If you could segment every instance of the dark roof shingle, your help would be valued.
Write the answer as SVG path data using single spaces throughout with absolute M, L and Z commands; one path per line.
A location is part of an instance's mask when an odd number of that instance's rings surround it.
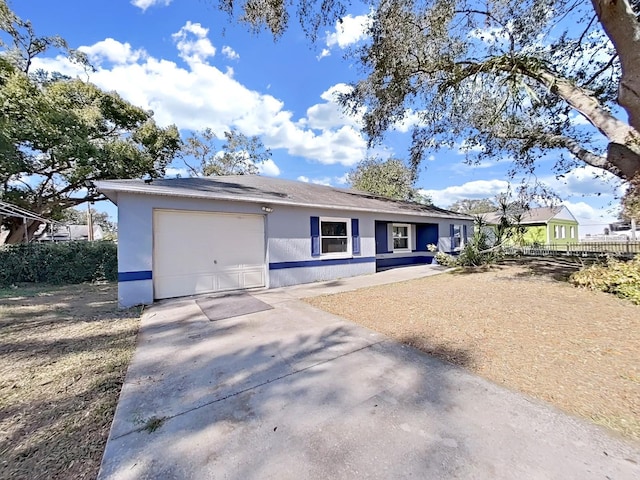
M 449 211 L 433 206 L 391 199 L 356 190 L 253 175 L 160 179 L 155 179 L 149 183 L 141 180 L 111 180 L 95 182 L 96 188 L 117 203 L 117 192 L 218 199 L 222 200 L 272 204 L 276 205 L 309 206 L 332 209 L 342 209 L 449 218 L 472 220 L 470 216 Z

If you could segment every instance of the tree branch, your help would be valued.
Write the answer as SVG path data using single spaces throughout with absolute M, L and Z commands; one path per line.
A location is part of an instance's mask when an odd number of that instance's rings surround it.
M 616 176 L 620 176 L 620 171 L 615 165 L 608 161 L 607 157 L 595 154 L 581 146 L 575 139 L 561 135 L 547 135 L 542 137 L 546 144 L 552 147 L 559 148 L 564 148 L 570 151 L 572 154 L 585 163 L 591 166 L 608 171 Z

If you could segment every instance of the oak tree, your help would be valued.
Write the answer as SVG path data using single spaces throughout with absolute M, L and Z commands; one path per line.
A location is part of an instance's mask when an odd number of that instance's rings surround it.
M 551 150 L 557 152 L 556 172 L 560 174 L 580 165 L 589 165 L 611 173 L 637 190 L 640 179 L 640 0 L 376 0 L 371 3 L 371 20 L 367 40 L 353 52 L 362 67 L 363 77 L 343 99 L 344 105 L 358 112 L 365 106 L 364 129 L 371 142 L 375 142 L 401 121 L 410 121 L 414 125 L 410 160 L 416 168 L 428 151 L 445 146 L 461 146 L 469 152 L 469 161 L 485 156 L 509 156 L 513 161 L 514 171 L 532 171 L 540 157 Z M 349 2 L 338 0 L 306 0 L 302 2 L 249 0 L 220 0 L 221 8 L 257 30 L 267 28 L 278 38 L 286 30 L 293 13 L 313 40 L 322 26 L 331 25 L 345 14 Z
M 37 37 L 30 23 L 19 18 L 9 10 L 4 0 L 0 0 L 0 26 L 11 42 L 0 45 L 0 198 L 45 217 L 60 218 L 64 209 L 89 201 L 103 200 L 103 196 L 87 186 L 93 180 L 143 177 L 162 177 L 167 166 L 182 145 L 176 126 L 161 128 L 153 120 L 152 113 L 129 103 L 114 92 L 106 92 L 89 82 L 31 69 L 34 58 L 49 48 L 61 48 L 79 61 L 84 61 L 82 56 L 68 50 L 65 42 L 58 37 Z M 2 226 L 9 230 L 5 242 L 10 243 L 21 242 L 25 236 L 22 219 L 4 217 Z M 27 225 L 28 238 L 38 229 L 40 222 L 31 219 Z

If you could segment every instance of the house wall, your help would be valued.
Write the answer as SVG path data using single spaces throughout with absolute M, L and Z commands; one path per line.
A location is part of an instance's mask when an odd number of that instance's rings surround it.
M 375 272 L 375 254 L 374 223 L 369 215 L 351 211 L 279 206 L 275 205 L 274 210 L 267 218 L 269 281 L 270 288 L 320 281 L 373 273 Z M 311 225 L 311 217 L 328 217 L 358 220 L 359 232 L 360 253 L 348 258 L 326 258 L 312 254 Z
M 523 240 L 525 245 L 541 244 L 548 244 L 547 229 L 546 225 L 541 225 L 539 226 L 528 226 L 523 236 Z
M 449 253 L 458 253 L 452 243 L 452 225 L 462 225 L 466 234 L 465 243 L 472 235 L 473 221 L 468 221 L 419 217 L 410 215 L 389 217 L 390 216 L 374 215 L 375 223 L 376 262 L 378 270 L 388 268 L 409 265 L 432 263 L 435 252 L 428 251 L 428 245 L 436 245 L 438 250 Z M 393 252 L 393 239 L 391 226 L 395 223 L 406 223 L 411 225 L 411 252 Z
M 547 227 L 551 244 L 557 244 L 564 245 L 570 243 L 576 243 L 579 241 L 578 222 L 571 220 L 560 220 L 554 217 L 553 219 L 548 222 Z M 555 234 L 556 226 L 560 227 L 564 226 L 565 234 L 565 238 L 558 238 Z M 570 233 L 571 229 L 570 227 L 574 227 L 573 237 Z
M 122 306 L 153 303 L 153 209 L 168 209 L 264 215 L 265 219 L 265 244 L 267 272 L 267 287 L 271 288 L 373 273 L 376 271 L 376 261 L 382 261 L 387 267 L 417 263 L 431 263 L 433 253 L 426 251 L 426 242 L 438 244 L 440 251 L 450 251 L 451 241 L 449 234 L 452 221 L 444 219 L 429 222 L 428 218 L 417 216 L 383 216 L 379 214 L 338 210 L 272 205 L 273 211 L 265 215 L 260 204 L 137 194 L 119 194 L 118 199 L 118 246 L 119 302 Z M 349 258 L 328 258 L 312 254 L 311 217 L 337 217 L 357 220 L 360 251 Z M 376 253 L 376 221 L 418 224 L 426 225 L 420 230 L 414 229 L 414 252 Z M 455 221 L 459 224 L 467 223 L 470 236 L 472 222 Z M 180 232 L 184 235 L 197 235 L 197 232 Z

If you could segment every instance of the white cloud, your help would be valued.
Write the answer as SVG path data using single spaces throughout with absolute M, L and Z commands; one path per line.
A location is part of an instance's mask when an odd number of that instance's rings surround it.
M 91 46 L 81 46 L 78 50 L 86 54 L 94 65 L 100 65 L 104 60 L 116 64 L 121 64 L 134 63 L 141 59 L 144 59 L 147 55 L 144 49 L 133 50 L 129 43 L 122 43 L 110 38 L 98 42 Z
M 589 166 L 577 168 L 558 178 L 552 175 L 541 177 L 540 182 L 546 184 L 551 188 L 562 198 L 568 198 L 575 195 L 582 196 L 614 196 L 620 187 L 620 182 L 618 178 L 608 172 Z
M 337 45 L 339 48 L 344 49 L 349 46 L 367 38 L 369 28 L 372 22 L 372 18 L 370 14 L 355 16 L 355 17 L 350 14 L 336 22 L 334 33 L 327 32 L 326 43 L 327 47 L 331 48 Z
M 301 182 L 327 186 L 340 185 L 346 185 L 346 178 L 347 174 L 340 177 L 327 177 L 329 176 L 314 178 L 310 178 L 306 176 L 300 176 L 296 179 Z
M 405 113 L 404 117 L 393 125 L 393 129 L 394 129 L 402 133 L 406 133 L 414 127 L 417 126 L 425 126 L 424 121 L 420 118 L 420 114 L 414 110 L 408 109 Z
M 338 185 L 347 185 L 348 183 L 348 178 L 349 174 L 348 172 L 339 177 L 335 177 L 335 180 Z
M 573 126 L 584 125 L 591 125 L 587 119 L 582 115 L 577 113 L 571 113 L 569 116 L 570 121 Z
M 168 6 L 173 0 L 131 0 L 131 4 L 145 11 L 150 7 L 155 5 L 159 5 Z
M 257 164 L 257 167 L 260 174 L 271 177 L 275 177 L 281 175 L 281 170 L 272 159 L 268 159 L 263 162 Z
M 476 28 L 469 33 L 468 37 L 477 39 L 488 45 L 502 44 L 508 41 L 509 37 L 509 31 L 513 25 L 511 23 L 507 29 L 500 27 Z
M 435 205 L 443 207 L 447 207 L 456 201 L 463 199 L 471 199 L 492 198 L 499 194 L 507 191 L 509 187 L 509 181 L 495 179 L 493 180 L 477 180 L 465 183 L 458 186 L 451 186 L 440 190 L 432 189 L 422 189 L 418 192 L 431 197 Z
M 338 83 L 325 91 L 319 96 L 326 102 L 313 105 L 307 109 L 307 115 L 300 125 L 315 129 L 326 130 L 345 125 L 350 125 L 359 129 L 362 122 L 363 111 L 355 115 L 347 115 L 338 101 L 338 95 L 348 93 L 352 90 L 352 87 L 343 83 Z
M 143 55 L 133 62 L 134 55 L 128 57 L 131 62 L 108 65 L 96 61 L 97 71 L 91 74 L 90 80 L 105 90 L 115 90 L 127 100 L 145 109 L 153 110 L 156 121 L 161 125 L 176 124 L 180 129 L 201 130 L 208 127 L 221 134 L 234 127 L 246 135 L 259 135 L 267 148 L 284 149 L 290 154 L 325 164 L 355 165 L 365 157 L 367 146 L 355 119 L 344 116 L 338 111 L 332 94 L 345 88 L 342 83 L 330 88 L 320 96 L 325 102 L 310 108 L 309 118 L 293 119 L 293 113 L 286 110 L 283 102 L 272 96 L 249 89 L 234 79 L 231 72 L 225 73 L 204 59 L 214 49 L 208 47 L 202 52 L 187 39 L 187 34 L 204 35 L 206 30 L 198 24 L 189 22 L 177 34 L 177 48 L 188 53 L 187 67 L 178 66 L 175 62 Z M 34 67 L 86 78 L 86 71 L 60 56 L 55 58 L 35 58 Z M 108 51 L 95 45 L 83 47 L 104 61 L 113 51 L 129 52 L 127 45 L 113 40 Z M 321 132 L 315 132 L 309 128 L 310 123 Z
M 231 60 L 236 60 L 240 58 L 240 56 L 232 47 L 228 46 L 223 46 L 222 50 L 221 51 L 223 55 L 224 55 Z
M 123 98 L 143 108 L 153 110 L 156 121 L 161 125 L 175 124 L 181 129 L 200 130 L 208 127 L 219 133 L 235 128 L 246 135 L 259 135 L 266 147 L 273 149 L 285 149 L 289 154 L 325 164 L 355 165 L 365 157 L 367 146 L 359 128 L 357 117 L 343 116 L 335 102 L 335 92 L 344 90 L 347 85 L 339 84 L 330 88 L 320 96 L 325 101 L 311 107 L 304 118 L 294 119 L 282 101 L 270 95 L 251 90 L 233 78 L 233 70 L 222 71 L 208 62 L 208 58 L 215 53 L 215 48 L 206 37 L 207 29 L 196 23 L 188 22 L 174 37 L 177 49 L 186 61 L 186 66 L 179 66 L 174 62 L 146 55 L 126 56 L 133 49 L 125 43 L 109 42 L 109 50 L 95 45 L 83 47 L 105 62 L 117 51 L 129 58 L 129 63 L 103 64 L 96 62 L 97 72 L 90 74 L 90 80 L 103 89 L 118 92 Z M 86 78 L 86 71 L 60 56 L 55 58 L 36 57 L 33 67 Z
M 585 202 L 578 202 L 564 201 L 563 203 L 576 218 L 579 223 L 578 231 L 581 238 L 585 237 L 587 234 L 594 235 L 603 234 L 606 227 L 611 223 L 617 221 L 616 213 L 610 208 L 595 208 Z
M 427 161 L 435 161 L 436 159 L 435 155 L 431 154 L 427 159 Z
M 470 153 L 478 153 L 484 151 L 485 147 L 481 145 L 473 145 L 469 144 L 465 139 L 463 141 L 454 145 L 455 150 L 456 149 L 458 154 L 462 155 L 466 155 Z
M 165 178 L 180 177 L 189 177 L 189 171 L 185 168 L 181 168 L 167 167 L 165 173 Z
M 319 60 L 328 56 L 330 56 L 330 50 L 326 48 L 324 48 L 321 52 L 316 58 Z
M 188 21 L 178 32 L 173 34 L 172 37 L 175 42 L 181 58 L 191 65 L 204 63 L 207 58 L 215 56 L 216 49 L 207 37 L 209 29 L 205 28 L 199 23 L 194 23 Z

